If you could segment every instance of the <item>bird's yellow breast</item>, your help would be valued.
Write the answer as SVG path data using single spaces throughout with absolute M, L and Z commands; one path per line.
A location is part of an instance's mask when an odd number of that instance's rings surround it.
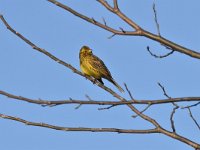
M 97 79 L 100 79 L 102 75 L 101 74 L 97 68 L 95 68 L 92 66 L 91 65 L 87 60 L 88 59 L 84 59 L 81 63 L 80 65 L 81 71 L 85 74 L 89 76 L 91 76 Z

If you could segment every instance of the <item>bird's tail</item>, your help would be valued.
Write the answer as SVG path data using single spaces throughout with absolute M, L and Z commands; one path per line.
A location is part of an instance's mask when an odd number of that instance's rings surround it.
M 111 82 L 117 87 L 120 92 L 124 92 L 124 91 L 119 84 L 118 85 L 116 81 L 115 83 L 115 80 L 111 78 L 110 81 Z

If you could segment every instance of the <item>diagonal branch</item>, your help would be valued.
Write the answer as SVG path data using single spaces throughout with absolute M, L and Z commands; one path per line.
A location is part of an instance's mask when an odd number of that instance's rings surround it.
M 94 132 L 108 132 L 125 133 L 130 133 L 141 134 L 154 133 L 158 133 L 158 130 L 156 129 L 139 130 L 126 129 L 110 128 L 94 128 L 78 127 L 64 127 L 52 125 L 44 123 L 33 122 L 22 119 L 18 117 L 9 116 L 4 114 L 0 114 L 0 118 L 11 120 L 12 120 L 23 123 L 23 124 L 33 126 L 37 126 L 41 127 L 48 128 L 56 130 L 67 131 L 67 132 L 72 131 L 77 131 Z
M 119 8 L 117 7 L 119 9 L 116 9 L 116 5 L 114 8 L 109 5 L 106 0 L 96 0 L 99 2 L 106 8 L 111 12 L 115 14 L 123 20 L 135 30 L 136 31 L 125 31 L 127 32 L 118 31 L 112 28 L 93 20 L 94 19 L 92 19 L 77 12 L 71 8 L 55 0 L 47 0 L 50 2 L 60 7 L 73 14 L 82 19 L 95 25 L 108 31 L 113 33 L 113 35 L 122 35 L 139 36 L 143 36 L 149 39 L 151 39 L 160 43 L 164 46 L 167 47 L 169 47 L 169 50 L 173 50 L 187 55 L 194 58 L 200 59 L 200 53 L 187 48 L 177 44 L 165 38 L 147 31 L 143 29 L 136 23 L 121 12 Z
M 104 24 L 101 23 L 95 20 L 93 19 L 95 18 L 90 18 L 80 13 L 79 13 L 71 8 L 57 1 L 53 0 L 47 0 L 50 2 L 67 11 L 84 20 L 95 25 L 108 31 L 111 32 L 116 35 L 129 35 L 138 34 L 138 32 L 130 31 L 126 31 L 126 33 L 124 33 L 121 31 L 115 29 L 106 25 L 104 21 Z
M 74 72 L 75 73 L 81 76 L 86 78 L 92 82 L 94 84 L 95 84 L 105 90 L 111 94 L 115 97 L 120 96 L 114 92 L 114 91 L 109 88 L 98 82 L 93 78 L 89 76 L 86 76 L 78 70 L 71 65 L 67 63 L 56 57 L 44 49 L 41 48 L 37 46 L 21 34 L 13 29 L 7 22 L 4 18 L 3 15 L 0 15 L 0 20 L 2 20 L 2 21 L 7 28 L 9 30 L 16 35 L 25 42 L 29 45 L 35 50 L 40 52 L 47 56 L 58 63 L 68 68 Z
M 0 20 L 2 20 L 2 21 L 8 30 L 9 30 L 20 38 L 29 45 L 35 50 L 36 50 L 44 54 L 58 63 L 65 66 L 66 67 L 70 69 L 74 72 L 82 76 L 85 76 L 82 73 L 75 68 L 69 64 L 61 60 L 45 50 L 45 49 L 40 48 L 33 43 L 21 34 L 13 29 L 7 22 L 4 18 L 3 15 L 0 15 Z

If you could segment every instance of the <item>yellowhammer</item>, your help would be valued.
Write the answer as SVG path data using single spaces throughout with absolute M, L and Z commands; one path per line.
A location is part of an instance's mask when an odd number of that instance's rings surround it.
M 124 90 L 116 83 L 112 77 L 111 73 L 110 72 L 107 68 L 104 63 L 101 59 L 94 55 L 93 54 L 91 49 L 87 46 L 83 46 L 80 51 L 79 55 L 80 63 L 80 67 L 83 73 L 89 76 L 91 76 L 93 77 L 103 84 L 102 78 L 104 78 L 111 82 L 112 83 L 118 88 L 120 92 L 124 92 Z

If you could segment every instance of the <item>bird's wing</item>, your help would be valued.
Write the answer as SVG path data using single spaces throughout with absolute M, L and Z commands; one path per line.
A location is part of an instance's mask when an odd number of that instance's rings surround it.
M 111 74 L 107 67 L 106 67 L 104 63 L 101 59 L 94 55 L 89 60 L 90 65 L 97 70 L 98 70 L 99 73 L 101 73 L 103 78 L 112 78 Z
M 115 83 L 115 81 L 112 77 L 110 72 L 107 67 L 106 67 L 104 63 L 101 59 L 96 56 L 93 55 L 91 59 L 90 60 L 89 64 L 94 68 L 101 74 L 102 78 L 104 78 L 111 82 L 112 83 L 118 88 L 120 92 L 124 92 L 124 91 L 116 81 Z

